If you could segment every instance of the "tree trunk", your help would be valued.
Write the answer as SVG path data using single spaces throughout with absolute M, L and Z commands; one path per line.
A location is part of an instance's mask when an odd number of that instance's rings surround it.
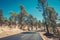
M 55 28 L 55 26 L 53 26 L 53 34 L 55 34 L 56 33 Z
M 48 25 L 46 25 L 46 28 L 48 34 L 49 32 Z

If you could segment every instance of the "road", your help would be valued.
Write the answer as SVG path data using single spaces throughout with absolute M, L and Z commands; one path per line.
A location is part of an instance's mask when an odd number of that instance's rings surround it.
M 18 34 L 6 37 L 2 38 L 0 38 L 0 40 L 42 40 L 42 39 L 39 33 L 37 32 L 25 32 Z

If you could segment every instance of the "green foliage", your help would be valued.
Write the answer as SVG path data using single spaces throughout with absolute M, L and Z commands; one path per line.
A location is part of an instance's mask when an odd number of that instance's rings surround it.
M 40 28 L 41 24 L 40 20 L 38 21 L 35 17 L 34 19 L 33 15 L 27 13 L 27 12 L 24 6 L 22 4 L 20 5 L 21 11 L 18 13 L 17 13 L 13 11 L 11 11 L 9 12 L 10 16 L 8 19 L 7 19 L 3 17 L 3 13 L 1 9 L 0 14 L 0 20 L 2 23 L 3 21 L 5 25 L 6 24 L 11 27 L 11 25 L 17 25 L 15 24 L 18 23 L 19 24 L 19 28 L 23 29 L 25 27 L 23 26 L 28 26 L 28 30 L 30 26 L 31 30 L 33 30 L 33 26 L 37 26 L 35 27 L 39 26 Z M 16 26 L 14 26 L 14 27 L 15 27 Z
M 43 14 L 44 22 L 43 23 L 46 27 L 47 33 L 49 33 L 49 29 L 47 28 L 52 27 L 53 29 L 53 31 L 55 35 L 56 29 L 56 20 L 58 19 L 58 15 L 55 10 L 54 8 L 50 7 L 48 7 L 48 3 L 47 0 L 38 0 L 38 6 L 40 11 L 41 7 L 40 9 L 41 6 L 43 10 Z

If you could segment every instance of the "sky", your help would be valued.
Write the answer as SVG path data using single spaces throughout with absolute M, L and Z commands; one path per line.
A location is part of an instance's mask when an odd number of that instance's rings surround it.
M 10 14 L 8 13 L 11 11 L 15 11 L 13 12 L 19 13 L 20 11 L 20 4 L 23 4 L 28 13 L 31 14 L 39 20 L 41 20 L 42 22 L 43 17 L 42 16 L 42 12 L 39 12 L 37 8 L 36 9 L 38 2 L 37 0 L 0 0 L 0 8 L 2 8 L 4 12 L 4 16 L 8 18 L 9 18 Z M 47 0 L 50 7 L 53 7 L 60 17 L 60 1 L 58 0 Z

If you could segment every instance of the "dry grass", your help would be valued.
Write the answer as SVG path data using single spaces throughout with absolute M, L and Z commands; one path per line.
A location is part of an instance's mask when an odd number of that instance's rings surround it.
M 4 27 L 0 27 L 0 38 L 12 35 L 17 34 L 22 32 L 24 31 L 18 28 L 14 28 Z

